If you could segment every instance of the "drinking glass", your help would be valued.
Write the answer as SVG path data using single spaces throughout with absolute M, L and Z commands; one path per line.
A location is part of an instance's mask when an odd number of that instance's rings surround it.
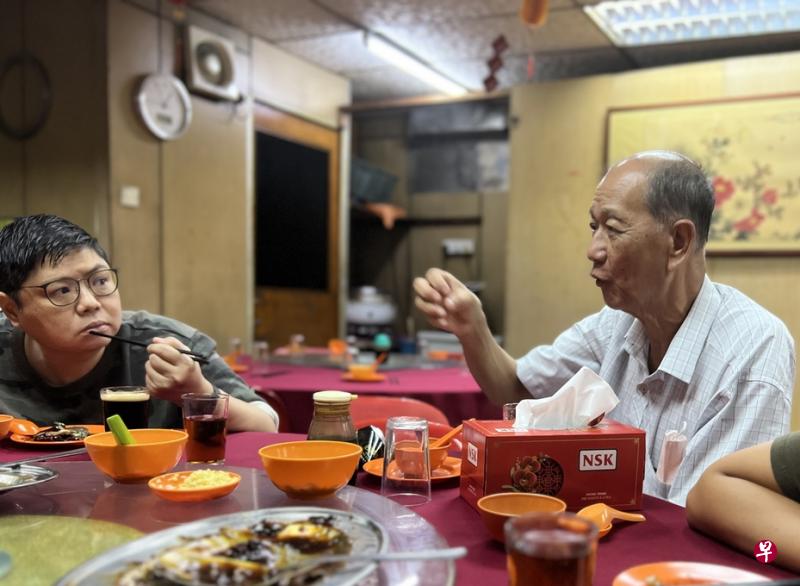
M 419 417 L 402 417 L 390 417 L 386 424 L 385 451 L 381 488 L 382 495 L 406 506 L 414 506 L 426 503 L 431 500 L 431 482 L 428 440 L 428 421 Z
M 504 525 L 510 586 L 523 586 L 534 584 L 541 586 L 592 586 L 595 564 L 598 531 L 594 523 L 572 513 L 526 513 L 508 521 Z
M 129 429 L 148 428 L 150 393 L 146 387 L 135 386 L 103 387 L 100 392 L 103 414 L 103 421 L 107 432 L 109 428 L 106 419 L 115 414 L 119 415 Z
M 516 410 L 518 403 L 505 403 L 502 408 L 502 419 L 511 421 L 515 420 L 516 416 Z
M 203 395 L 190 393 L 182 395 L 183 418 L 184 428 L 188 435 L 186 446 L 186 460 L 190 463 L 224 464 L 229 396 L 227 394 Z

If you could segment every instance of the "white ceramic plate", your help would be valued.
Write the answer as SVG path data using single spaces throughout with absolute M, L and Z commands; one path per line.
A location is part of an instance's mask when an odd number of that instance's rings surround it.
M 338 510 L 313 507 L 282 507 L 256 510 L 209 518 L 153 533 L 114 549 L 108 551 L 76 568 L 59 580 L 55 586 L 107 586 L 115 583 L 116 576 L 132 563 L 144 561 L 170 547 L 180 544 L 182 536 L 197 537 L 215 532 L 224 527 L 229 528 L 247 527 L 264 520 L 287 522 L 303 519 L 313 516 L 331 516 L 335 527 L 346 533 L 351 542 L 353 552 L 363 553 L 387 551 L 389 541 L 385 529 L 365 516 Z M 377 564 L 371 564 L 345 567 L 333 575 L 326 576 L 323 580 L 316 582 L 314 586 L 348 586 L 356 584 L 372 573 Z

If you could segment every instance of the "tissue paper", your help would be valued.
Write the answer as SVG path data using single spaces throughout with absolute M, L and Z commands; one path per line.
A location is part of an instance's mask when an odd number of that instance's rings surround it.
M 537 429 L 571 429 L 585 427 L 593 420 L 610 411 L 620 402 L 611 387 L 601 378 L 587 367 L 583 367 L 553 395 L 548 398 L 524 400 L 517 405 L 514 429 L 522 430 Z

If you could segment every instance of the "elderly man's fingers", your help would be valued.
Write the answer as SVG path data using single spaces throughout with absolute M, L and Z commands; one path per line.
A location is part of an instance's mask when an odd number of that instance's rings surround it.
M 435 290 L 439 292 L 442 296 L 446 296 L 451 293 L 452 289 L 450 284 L 454 278 L 449 272 L 436 268 L 431 268 L 426 273 L 425 278 Z
M 429 282 L 424 278 L 418 277 L 413 280 L 413 288 L 416 294 L 421 298 L 429 302 L 439 303 L 442 299 L 441 294 L 433 288 Z
M 445 310 L 439 303 L 429 303 L 425 301 L 420 297 L 416 297 L 414 301 L 415 302 L 415 306 L 427 316 L 431 318 L 437 318 L 447 315 Z
M 476 303 L 475 295 L 464 286 L 453 291 L 453 293 L 446 298 L 443 303 L 444 306 L 448 312 L 456 313 L 460 313 L 466 310 Z

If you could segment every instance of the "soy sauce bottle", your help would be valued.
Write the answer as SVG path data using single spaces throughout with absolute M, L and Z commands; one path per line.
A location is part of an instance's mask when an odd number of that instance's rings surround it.
M 308 432 L 308 440 L 332 440 L 358 444 L 357 432 L 350 416 L 350 403 L 354 396 L 347 392 L 332 390 L 326 390 L 313 393 L 314 413 Z M 358 471 L 358 466 L 349 482 L 350 485 L 355 485 Z

